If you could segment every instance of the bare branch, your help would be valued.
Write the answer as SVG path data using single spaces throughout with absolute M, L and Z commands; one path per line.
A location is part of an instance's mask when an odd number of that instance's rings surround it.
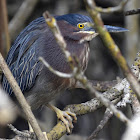
M 64 54 L 66 59 L 70 66 L 72 70 L 76 69 L 76 67 L 74 67 L 74 62 L 73 58 L 70 53 L 67 49 L 67 46 L 65 41 L 60 31 L 56 21 L 55 18 L 50 15 L 48 11 L 47 11 L 43 13 L 43 15 L 45 19 L 45 20 L 49 27 L 52 31 L 56 40 L 58 44 L 62 50 Z
M 41 131 L 41 130 L 32 112 L 30 107 L 27 102 L 21 90 L 13 76 L 6 63 L 1 54 L 0 52 L 0 66 L 3 71 L 4 74 L 12 88 L 15 95 L 25 114 L 27 118 L 27 119 L 31 125 L 39 140 L 46 140 L 42 132 Z
M 104 115 L 103 119 L 102 119 L 97 127 L 93 132 L 88 138 L 87 140 L 92 140 L 96 138 L 99 133 L 104 127 L 113 115 L 113 112 L 111 111 L 107 108 L 104 114 Z M 112 104 L 117 104 L 116 106 L 117 108 L 121 106 L 118 106 L 118 103 L 120 101 L 121 97 L 120 95 L 120 97 L 112 101 L 114 103 Z
M 107 110 L 105 111 L 103 119 L 102 119 L 97 127 L 93 132 L 88 138 L 87 140 L 94 140 L 97 136 L 101 130 L 102 130 L 109 120 L 113 115 L 113 114 L 109 109 L 105 109 Z
M 0 138 L 0 140 L 38 140 L 35 134 L 35 133 L 27 131 L 23 132 L 16 129 L 13 125 L 10 124 L 8 125 L 9 127 L 16 135 L 14 138 L 10 139 L 6 139 Z
M 8 124 L 8 126 L 16 135 L 23 136 L 27 138 L 30 138 L 31 136 L 31 134 L 24 132 L 22 132 L 16 129 L 12 124 Z
M 136 79 L 133 75 L 130 69 L 127 64 L 126 60 L 125 59 L 122 55 L 118 47 L 113 40 L 110 35 L 107 31 L 106 28 L 105 28 L 99 13 L 100 12 L 96 11 L 96 5 L 94 1 L 95 0 L 85 0 L 86 6 L 89 13 L 94 21 L 96 27 L 106 47 L 107 47 L 111 54 L 114 59 L 121 68 L 128 81 L 130 82 L 132 88 L 138 97 L 139 99 L 140 97 L 140 85 Z
M 110 7 L 106 8 L 96 7 L 98 6 L 95 7 L 96 11 L 104 13 L 111 13 L 116 12 L 120 12 L 125 8 L 123 7 L 127 4 L 128 0 L 122 0 L 120 4 L 119 5 L 115 7 Z
M 97 91 L 104 92 L 115 86 L 117 83 L 120 83 L 118 82 L 122 80 L 117 81 L 119 80 L 106 81 L 102 81 L 90 80 L 88 78 L 88 83 L 89 81 L 92 85 Z M 80 88 L 85 89 L 85 87 L 83 87 L 83 86 L 78 80 L 76 83 L 72 88 Z
M 97 99 L 101 101 L 103 105 L 104 105 L 108 108 L 113 112 L 115 116 L 123 122 L 127 124 L 127 123 L 131 122 L 129 120 L 121 111 L 117 110 L 115 106 L 107 99 L 102 96 L 102 94 L 95 90 L 89 82 L 87 82 L 87 81 L 84 77 L 84 82 L 81 81 L 83 80 L 82 76 L 81 78 L 77 78 L 78 80 L 82 82 L 83 85 L 84 86 L 88 89 L 89 92 L 94 93 Z
M 51 72 L 60 77 L 65 78 L 71 78 L 75 75 L 71 74 L 63 73 L 59 71 L 53 69 L 48 63 L 48 62 L 45 61 L 43 57 L 39 57 L 39 60 L 42 61 L 42 62 Z

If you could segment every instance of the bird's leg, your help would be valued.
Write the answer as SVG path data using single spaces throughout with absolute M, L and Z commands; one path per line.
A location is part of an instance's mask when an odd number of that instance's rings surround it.
M 70 110 L 64 111 L 62 111 L 56 107 L 52 105 L 48 104 L 46 105 L 51 109 L 56 112 L 58 119 L 59 119 L 65 124 L 67 131 L 67 133 L 71 134 L 69 133 L 71 133 L 71 129 L 73 129 L 73 126 L 72 121 L 76 122 L 77 121 L 77 117 L 76 116 L 74 112 L 73 114 Z
M 32 127 L 28 121 L 29 131 L 30 132 L 34 132 L 33 128 Z M 44 136 L 45 136 L 46 140 L 48 140 L 47 133 L 45 132 L 43 132 Z

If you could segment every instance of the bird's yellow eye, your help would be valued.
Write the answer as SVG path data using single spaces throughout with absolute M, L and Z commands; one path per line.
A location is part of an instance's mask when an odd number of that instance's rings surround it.
M 78 24 L 78 26 L 80 29 L 84 28 L 84 24 Z

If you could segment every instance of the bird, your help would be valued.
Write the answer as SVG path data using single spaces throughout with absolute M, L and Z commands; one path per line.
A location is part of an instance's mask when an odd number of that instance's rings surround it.
M 38 59 L 41 55 L 54 69 L 64 73 L 71 73 L 72 71 L 62 51 L 56 41 L 53 34 L 46 23 L 44 17 L 39 17 L 31 22 L 28 26 L 24 28 L 18 36 L 13 44 L 10 49 L 6 59 L 7 64 L 23 93 L 32 110 L 36 109 L 44 105 L 48 106 L 50 108 L 56 112 L 58 118 L 60 118 L 66 126 L 68 134 L 73 127 L 70 121 L 70 126 L 65 119 L 65 117 L 70 120 L 69 115 L 76 121 L 76 115 L 69 111 L 65 112 L 48 103 L 61 93 L 67 89 L 68 89 L 75 85 L 76 81 L 71 78 L 63 78 L 56 75 L 43 65 L 43 63 Z M 92 39 L 98 35 L 97 29 L 93 27 L 94 22 L 89 16 L 78 14 L 64 14 L 66 15 L 54 16 L 57 22 L 59 28 L 66 42 L 68 51 L 74 56 L 78 58 L 81 70 L 85 73 L 88 64 L 90 49 L 89 43 Z M 3 74 L 2 79 L 2 87 L 10 96 L 14 96 L 12 89 L 5 76 Z M 124 32 L 128 30 L 125 28 L 107 25 L 104 25 L 106 29 L 110 32 Z

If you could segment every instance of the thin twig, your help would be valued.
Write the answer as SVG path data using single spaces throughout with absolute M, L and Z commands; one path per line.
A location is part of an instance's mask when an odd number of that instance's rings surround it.
M 118 6 L 114 7 L 103 8 L 99 7 L 96 6 L 95 8 L 98 12 L 107 13 L 120 12 L 123 10 L 125 5 L 127 4 L 128 0 L 122 0 L 122 1 Z
M 49 63 L 45 61 L 43 57 L 39 57 L 39 60 L 42 61 L 42 62 L 51 72 L 60 77 L 65 78 L 72 78 L 74 76 L 73 73 L 71 74 L 64 73 L 53 69 L 50 65 L 51 64 L 47 64 Z
M 74 67 L 74 60 L 70 53 L 67 49 L 67 45 L 59 29 L 57 25 L 57 23 L 54 17 L 51 16 L 48 11 L 47 11 L 43 13 L 43 15 L 45 19 L 46 22 L 53 33 L 56 40 L 58 44 L 62 50 L 62 51 L 64 54 L 66 59 L 72 70 L 73 70 L 77 67 Z
M 24 112 L 27 118 L 27 119 L 31 125 L 39 140 L 46 140 L 42 132 L 41 131 L 41 130 L 32 112 L 30 107 L 27 102 L 21 90 L 13 76 L 6 63 L 4 59 L 1 54 L 0 52 L 0 66 L 3 71 L 4 74 L 13 90 L 14 93 L 16 97 Z
M 16 129 L 12 124 L 8 124 L 8 126 L 16 135 L 25 136 L 26 138 L 30 138 L 31 136 L 31 134 L 24 132 L 22 132 Z
M 97 136 L 99 133 L 104 127 L 108 122 L 113 115 L 113 112 L 111 111 L 107 108 L 104 114 L 104 115 L 103 119 L 102 119 L 97 127 L 93 132 L 87 139 L 88 140 L 94 140 Z M 115 104 L 116 104 L 120 101 L 121 97 L 120 95 L 120 97 L 112 101 L 114 105 Z M 117 104 L 116 107 L 118 107 Z
M 113 115 L 113 113 L 107 108 L 104 114 L 104 115 L 103 119 L 102 119 L 97 127 L 93 132 L 88 138 L 87 140 L 94 140 L 97 136 L 99 133 L 104 127 Z

